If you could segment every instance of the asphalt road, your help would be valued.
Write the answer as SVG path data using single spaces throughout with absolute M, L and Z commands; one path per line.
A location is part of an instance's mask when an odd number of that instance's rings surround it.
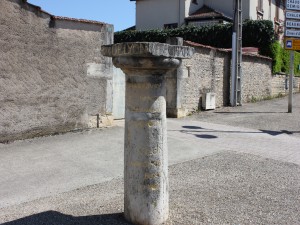
M 168 119 L 168 142 L 170 169 L 170 224 L 300 224 L 300 156 L 299 115 L 300 95 L 296 95 L 294 113 L 288 115 L 286 98 L 250 104 L 235 108 L 224 108 L 198 114 L 182 119 Z M 22 225 L 27 224 L 42 225 L 46 224 L 65 225 L 77 224 L 84 225 L 103 224 L 101 225 L 128 224 L 123 218 L 123 141 L 124 129 L 121 122 L 118 126 L 106 129 L 98 129 L 61 135 L 39 138 L 0 145 L 0 224 L 11 225 Z

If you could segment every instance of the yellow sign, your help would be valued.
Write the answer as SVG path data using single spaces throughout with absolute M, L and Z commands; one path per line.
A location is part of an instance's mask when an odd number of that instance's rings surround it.
M 300 39 L 290 38 L 286 38 L 285 41 L 285 49 L 288 50 L 300 50 Z

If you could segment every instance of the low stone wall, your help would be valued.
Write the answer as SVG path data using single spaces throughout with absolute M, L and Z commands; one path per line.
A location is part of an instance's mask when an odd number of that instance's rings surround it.
M 1 142 L 79 129 L 96 126 L 102 116 L 112 113 L 112 64 L 111 60 L 101 55 L 100 50 L 102 44 L 111 44 L 113 40 L 113 26 L 99 22 L 56 17 L 23 0 L 0 0 L 0 7 L 0 138 Z
M 249 102 L 255 100 L 264 99 L 272 95 L 272 59 L 264 57 L 261 56 L 249 55 L 243 54 L 242 73 L 242 102 Z M 227 57 L 231 58 L 231 54 Z
M 179 80 L 181 89 L 179 92 L 180 103 L 179 108 L 183 109 L 186 113 L 195 111 L 201 109 L 202 95 L 208 92 L 212 92 L 216 94 L 216 107 L 229 106 L 230 92 L 231 56 L 231 50 L 218 49 L 190 42 L 185 42 L 185 45 L 192 46 L 196 49 L 196 53 L 192 59 L 184 60 L 182 67 L 183 73 L 182 80 Z M 283 75 L 272 75 L 272 61 L 270 58 L 258 55 L 247 53 L 243 54 L 242 73 L 242 102 L 250 102 L 277 96 L 286 93 L 285 76 Z M 294 91 L 299 92 L 300 79 L 295 77 Z
M 276 96 L 287 95 L 289 91 L 288 89 L 289 83 L 289 75 L 281 74 L 274 74 L 272 80 L 272 96 Z M 300 77 L 295 77 L 293 81 L 294 81 L 294 86 L 293 84 L 294 92 L 300 92 Z
M 216 93 L 216 106 L 222 106 L 228 104 L 228 100 L 229 92 L 228 94 L 229 86 L 228 77 L 230 73 L 230 61 L 228 61 L 227 54 L 226 52 L 217 51 L 216 49 L 208 48 L 201 48 L 195 47 L 196 53 L 191 59 L 184 60 L 183 65 L 183 70 L 185 75 L 181 81 L 181 93 L 179 97 L 180 99 L 181 107 L 189 111 L 193 111 L 201 108 L 201 103 L 202 95 L 208 92 L 212 92 Z

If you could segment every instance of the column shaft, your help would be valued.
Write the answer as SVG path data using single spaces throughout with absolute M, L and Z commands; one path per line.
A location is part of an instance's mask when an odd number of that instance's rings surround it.
M 126 88 L 125 138 L 125 168 L 124 175 L 125 195 L 124 210 L 126 218 L 136 224 L 151 225 L 161 224 L 168 219 L 168 162 L 166 126 L 166 87 L 165 76 L 160 74 L 153 75 L 146 71 L 139 71 L 139 74 L 132 73 L 127 75 Z

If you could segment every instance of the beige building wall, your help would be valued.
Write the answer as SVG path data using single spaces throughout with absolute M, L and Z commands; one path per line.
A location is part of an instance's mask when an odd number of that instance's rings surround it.
M 141 1 L 136 1 L 136 29 L 138 30 L 161 29 L 163 29 L 165 24 L 169 24 L 176 23 L 180 25 L 184 22 L 185 14 L 185 0 L 145 0 Z
M 136 1 L 136 26 L 138 30 L 159 29 L 163 29 L 165 24 L 177 23 L 180 26 L 186 24 L 184 19 L 202 7 L 204 4 L 214 9 L 223 13 L 227 16 L 233 18 L 234 9 L 234 5 L 233 0 L 197 0 L 195 5 L 194 0 L 145 0 L 141 1 Z M 243 0 L 243 19 L 250 19 L 255 20 L 259 19 L 272 20 L 276 27 L 274 20 L 276 12 L 276 0 L 271 0 L 271 5 L 269 0 L 262 0 L 263 2 L 262 11 L 258 11 L 258 0 Z M 279 20 L 284 20 L 284 12 L 283 7 L 279 10 Z
M 220 12 L 224 13 L 224 15 L 229 17 L 232 18 L 233 18 L 234 8 L 234 4 L 233 0 L 226 0 L 222 1 L 218 0 L 205 0 L 204 3 L 206 5 Z M 249 0 L 243 1 L 242 3 L 243 7 L 244 18 L 247 18 L 247 10 L 249 8 L 245 6 L 249 5 Z
M 182 0 L 185 1 L 185 17 L 187 17 L 196 11 L 203 6 L 204 2 L 204 0 L 198 0 L 192 1 L 194 0 Z M 184 22 L 184 21 L 185 20 L 181 21 Z M 194 2 L 196 3 L 193 3 Z

